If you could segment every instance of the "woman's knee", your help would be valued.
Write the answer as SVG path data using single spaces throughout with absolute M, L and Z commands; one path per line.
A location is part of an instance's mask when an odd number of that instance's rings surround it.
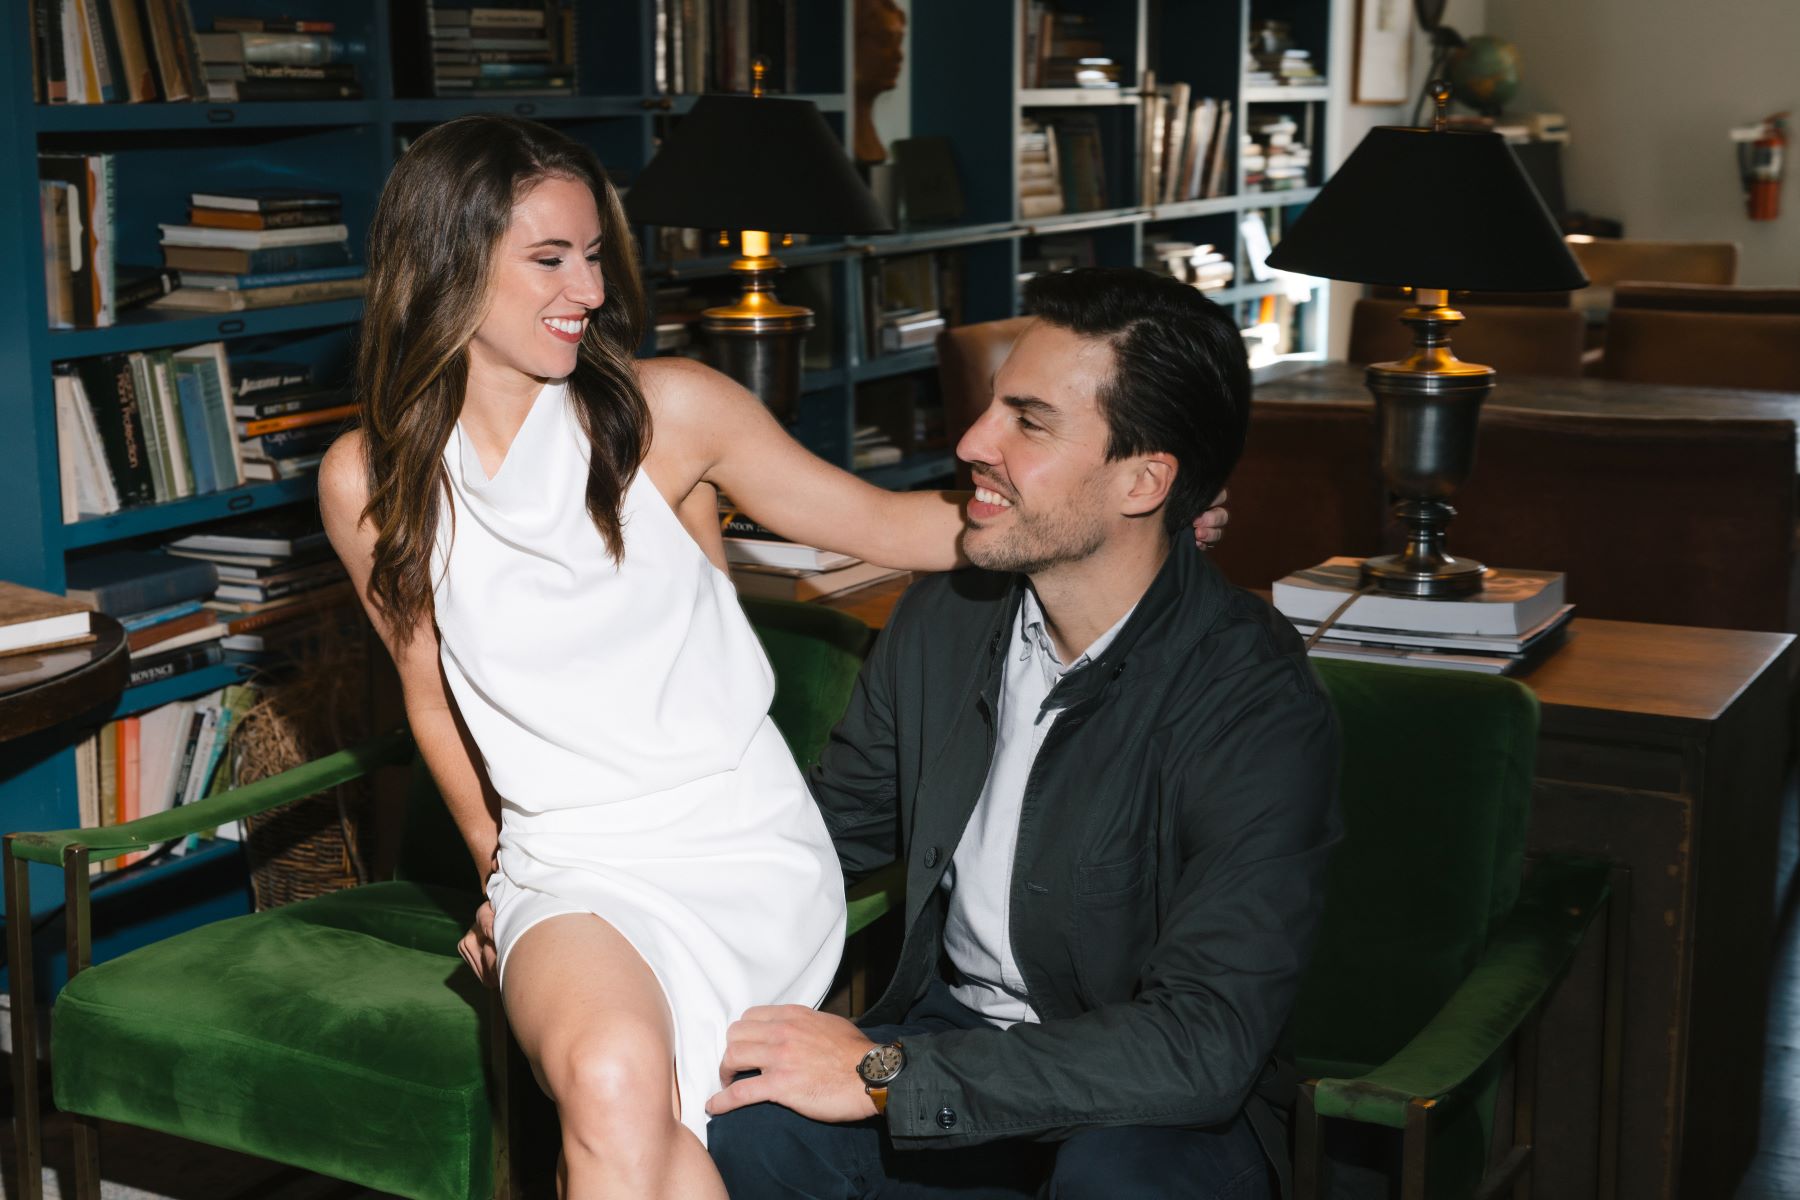
M 640 1027 L 636 1022 L 613 1021 L 600 1028 L 588 1030 L 546 1049 L 537 1067 L 542 1081 L 556 1103 L 566 1132 L 585 1140 L 615 1136 L 652 1137 L 660 1130 L 672 1135 L 678 1124 L 673 1104 L 673 1063 L 662 1031 Z

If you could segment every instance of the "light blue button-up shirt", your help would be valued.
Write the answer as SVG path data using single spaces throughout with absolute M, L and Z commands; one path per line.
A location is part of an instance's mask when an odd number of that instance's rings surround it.
M 1010 945 L 1010 905 L 1016 846 L 1025 790 L 1035 757 L 1060 710 L 1043 706 L 1059 679 L 1099 658 L 1129 618 L 1130 611 L 1094 641 L 1070 666 L 1064 667 L 1045 628 L 1043 611 L 1032 589 L 1027 586 L 1015 624 L 1014 651 L 1006 656 L 997 716 L 995 750 L 986 782 L 942 882 L 949 899 L 943 943 L 955 974 L 950 990 L 958 1001 L 1003 1028 L 1020 1021 L 1038 1021 Z

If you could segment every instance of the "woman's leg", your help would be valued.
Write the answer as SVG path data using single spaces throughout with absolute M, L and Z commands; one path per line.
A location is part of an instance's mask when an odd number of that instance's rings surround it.
M 674 1068 L 672 1018 L 658 981 L 640 955 L 618 931 L 598 916 L 569 914 L 549 919 L 529 929 L 509 952 L 502 995 L 513 1032 L 539 1080 L 559 1107 L 568 1200 L 598 1200 L 615 1197 L 726 1198 L 724 1187 L 700 1140 L 679 1121 Z

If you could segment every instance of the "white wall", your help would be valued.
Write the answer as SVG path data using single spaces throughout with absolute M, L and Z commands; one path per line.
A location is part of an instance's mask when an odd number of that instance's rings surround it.
M 1800 171 L 1791 148 L 1781 218 L 1757 223 L 1746 218 L 1728 129 L 1788 108 L 1800 115 L 1800 2 L 1778 0 L 1487 0 L 1487 31 L 1514 43 L 1520 55 L 1521 88 L 1512 110 L 1562 112 L 1568 119 L 1574 141 L 1564 151 L 1565 192 L 1570 207 L 1622 220 L 1628 238 L 1737 241 L 1741 246 L 1741 283 L 1800 285 Z
M 1352 102 L 1357 4 L 1354 0 L 1339 0 L 1333 7 L 1332 51 L 1329 77 L 1336 99 L 1333 118 L 1328 133 L 1328 166 L 1333 171 L 1356 147 L 1369 130 L 1379 125 L 1409 124 L 1413 102 L 1396 105 L 1360 105 Z M 1347 350 L 1351 307 L 1364 290 L 1360 284 L 1330 284 L 1329 357 L 1342 360 Z M 1484 31 L 1490 10 L 1510 0 L 1449 0 L 1443 22 L 1468 37 Z M 1415 96 L 1423 86 L 1431 57 L 1430 40 L 1415 24 L 1411 67 L 1412 91 Z

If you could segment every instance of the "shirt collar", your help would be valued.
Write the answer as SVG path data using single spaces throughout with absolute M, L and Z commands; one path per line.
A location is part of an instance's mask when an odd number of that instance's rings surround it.
M 1018 621 L 1020 645 L 1018 657 L 1020 662 L 1028 662 L 1035 656 L 1047 683 L 1053 683 L 1062 676 L 1081 668 L 1102 655 L 1118 634 L 1135 609 L 1135 605 L 1118 619 L 1111 627 L 1098 636 L 1072 664 L 1066 667 L 1061 662 L 1045 626 L 1045 615 L 1033 589 L 1028 585 L 1024 588 Z

